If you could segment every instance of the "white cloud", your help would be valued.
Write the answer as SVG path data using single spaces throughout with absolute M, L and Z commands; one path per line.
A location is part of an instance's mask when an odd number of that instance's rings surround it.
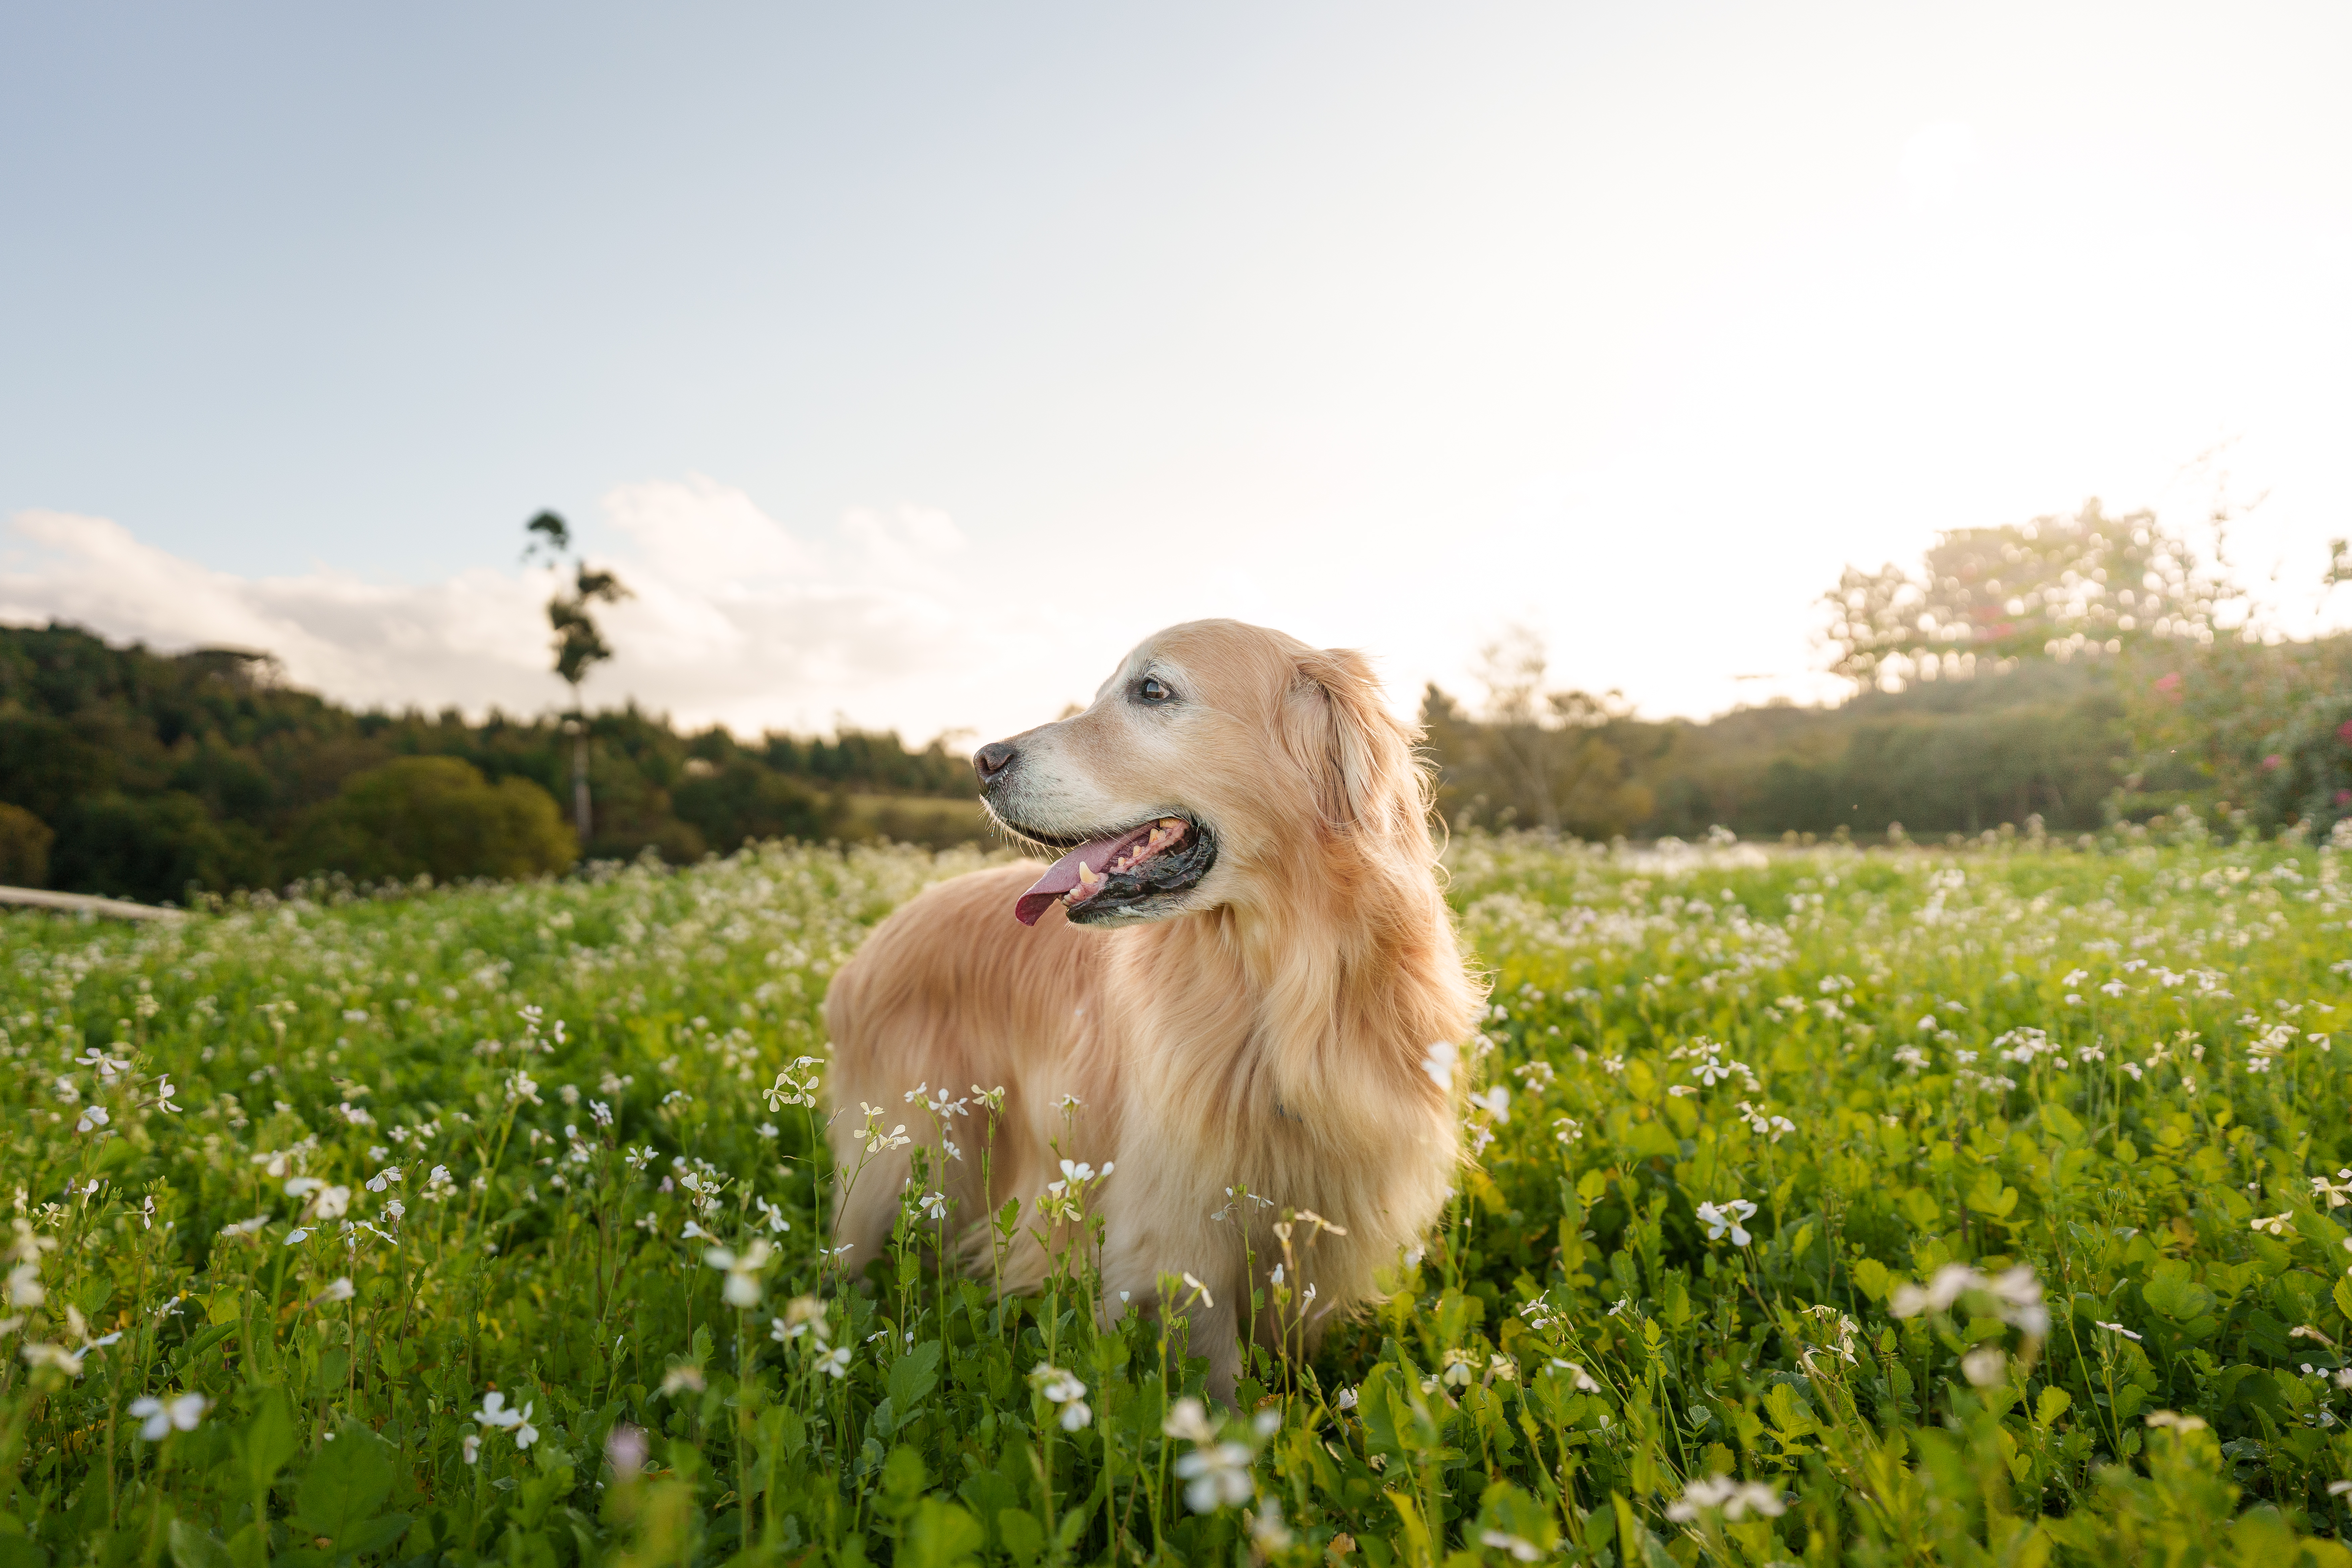
M 747 734 L 767 727 L 829 731 L 837 720 L 898 725 L 914 742 L 952 729 L 1015 730 L 1051 715 L 1023 695 L 1066 687 L 1046 644 L 993 609 L 995 596 L 972 573 L 961 534 L 945 512 L 916 507 L 852 510 L 828 538 L 799 538 L 762 512 L 743 491 L 696 476 L 616 488 L 602 503 L 625 550 L 596 563 L 614 569 L 635 596 L 604 614 L 616 658 L 590 677 L 586 695 L 598 707 L 630 700 L 690 725 L 719 721 Z M 145 543 L 111 519 L 26 510 L 0 537 L 0 623 L 73 622 L 115 639 L 137 638 L 163 650 L 226 644 L 276 653 L 293 682 L 355 705 L 535 712 L 561 703 L 564 690 L 551 673 L 543 606 L 558 578 L 549 569 L 478 570 L 417 585 L 377 583 L 324 567 L 299 575 L 248 579 L 209 570 Z

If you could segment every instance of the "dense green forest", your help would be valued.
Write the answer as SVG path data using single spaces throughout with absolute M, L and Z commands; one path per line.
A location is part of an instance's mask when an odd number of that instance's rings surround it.
M 2296 823 L 2322 835 L 2352 812 L 2352 637 L 2293 642 L 2229 613 L 2221 584 L 2146 512 L 2110 519 L 2092 501 L 2076 515 L 1942 535 L 1916 570 L 1850 571 L 1825 597 L 1832 650 L 1857 693 L 1837 706 L 1743 708 L 1705 722 L 1639 720 L 1615 697 L 1550 689 L 1540 642 L 1508 632 L 1486 650 L 1475 702 L 1429 687 L 1421 706 L 1444 816 L 1457 826 L 1538 827 L 1585 838 L 1698 837 L 1720 826 L 1746 837 L 1981 834 L 2004 825 L 2076 833 L 2181 808 L 2273 831 Z M 56 626 L 0 629 L 0 882 L 166 900 L 334 871 L 357 879 L 526 875 L 652 852 L 679 863 L 756 839 L 899 839 L 941 847 L 986 836 L 966 760 L 939 742 L 913 750 L 890 731 L 740 741 L 720 728 L 687 733 L 631 706 L 586 719 L 594 816 L 584 846 L 556 803 L 569 797 L 573 740 L 559 717 L 358 712 L 284 685 L 266 657 L 213 649 L 167 656 Z
M 268 659 L 209 649 L 173 656 L 110 645 L 76 627 L 0 628 L 0 881 L 176 900 L 192 883 L 210 889 L 266 886 L 324 869 L 358 876 L 513 874 L 563 868 L 581 856 L 627 859 L 651 847 L 674 862 L 735 848 L 747 838 L 869 837 L 877 816 L 857 810 L 858 797 L 970 796 L 969 764 L 937 743 L 911 750 L 895 734 L 846 731 L 827 739 L 773 734 L 742 742 L 720 728 L 687 734 L 634 707 L 591 715 L 587 723 L 595 826 L 583 847 L 555 804 L 569 797 L 572 744 L 557 717 L 358 712 L 278 682 Z

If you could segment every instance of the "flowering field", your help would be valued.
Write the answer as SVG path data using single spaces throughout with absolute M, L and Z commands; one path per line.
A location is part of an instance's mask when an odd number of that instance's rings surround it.
M 1069 1257 L 1044 1296 L 1010 1300 L 933 1270 L 919 1243 L 943 1219 L 917 1188 L 891 1258 L 826 1260 L 813 1154 L 824 983 L 880 914 L 976 855 L 773 847 L 676 873 L 642 866 L 562 883 L 266 901 L 137 930 L 17 914 L 0 922 L 0 1195 L 11 1205 L 0 1394 L 0 1568 L 17 1563 L 892 1562 L 1722 1563 L 2351 1563 L 2352 1393 L 2352 1114 L 2335 1046 L 2352 1047 L 2352 851 L 2186 838 L 2171 845 L 1991 842 L 1966 850 L 1591 851 L 1528 838 L 1457 838 L 1452 891 L 1495 987 L 1482 1036 L 1456 1043 L 1471 1147 L 1447 1227 L 1400 1268 L 1397 1291 L 1302 1366 L 1257 1363 L 1234 1414 L 1199 1401 L 1202 1365 L 1162 1318 L 1098 1332 L 1085 1258 Z M 1314 1220 L 1265 1214 L 1265 1263 L 1314 1243 Z M 974 1085 L 955 1130 L 969 1150 L 990 1109 Z M 954 1111 L 887 1106 L 876 1135 Z M 1269 1277 L 1255 1311 L 1295 1306 Z

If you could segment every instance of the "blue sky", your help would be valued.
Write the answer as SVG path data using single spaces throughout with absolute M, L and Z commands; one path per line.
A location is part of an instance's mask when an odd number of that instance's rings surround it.
M 2352 125 L 2346 13 L 2326 6 L 1193 6 L 1016 7 L 17 8 L 0 20 L 0 619 L 66 615 L 119 637 L 268 643 L 305 679 L 357 700 L 535 706 L 553 699 L 518 551 L 522 519 L 552 504 L 641 589 L 596 694 L 751 726 L 861 721 L 993 732 L 1050 715 L 1158 624 L 1231 613 L 1380 653 L 1395 685 L 1465 684 L 1478 645 L 1509 619 L 1542 629 L 1560 682 L 1622 689 L 1654 713 L 1822 691 L 1808 602 L 1847 560 L 1910 559 L 1937 528 L 2016 521 L 2095 495 L 2189 520 L 2220 483 L 2267 499 L 2239 534 L 2247 571 L 2301 584 L 2352 509 L 2337 453 L 2352 406 Z

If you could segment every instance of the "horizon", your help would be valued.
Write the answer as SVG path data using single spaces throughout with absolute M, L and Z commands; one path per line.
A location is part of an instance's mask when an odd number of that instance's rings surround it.
M 2236 508 L 2234 569 L 2298 635 L 2347 624 L 2314 584 L 2352 500 L 2337 451 L 2352 395 L 2329 368 L 2352 352 L 2352 104 L 2332 83 L 2352 17 L 2315 5 L 2231 15 L 2110 5 L 1984 7 L 1958 18 L 1812 4 L 1760 14 L 1693 5 L 1632 15 L 1522 7 L 1436 19 L 1400 7 L 1105 16 L 1069 7 L 1005 20 L 937 7 L 887 18 L 718 10 L 684 22 L 608 8 L 323 16 L 278 5 L 224 18 L 19 16 L 0 56 L 0 199 L 24 238 L 0 256 L 0 334 L 19 374 L 0 387 L 0 621 L 75 620 L 114 640 L 268 646 L 298 683 L 350 704 L 530 711 L 546 692 L 545 577 L 520 567 L 523 521 L 552 506 L 639 596 L 607 617 L 617 657 L 589 694 L 738 731 L 1008 733 L 1084 700 L 1129 645 L 1171 621 L 1223 614 L 1372 653 L 1400 709 L 1431 681 L 1469 697 L 1478 648 L 1513 623 L 1546 637 L 1555 687 L 1622 691 L 1646 719 L 1693 718 L 1836 694 L 1811 632 L 1841 566 L 1915 562 L 1937 533 L 2072 511 L 2092 495 L 2191 534 L 2216 504 Z

